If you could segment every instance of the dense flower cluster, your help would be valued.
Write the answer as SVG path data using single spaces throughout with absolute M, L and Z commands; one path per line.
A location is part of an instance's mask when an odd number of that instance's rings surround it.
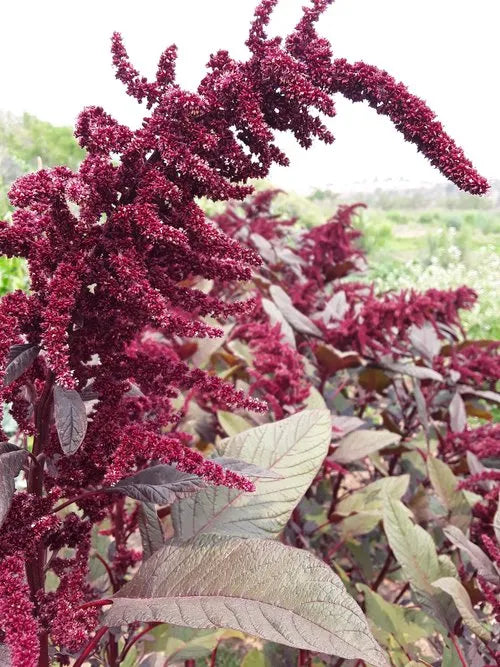
M 117 586 L 139 556 L 127 543 L 136 523 L 122 498 L 102 494 L 102 488 L 156 462 L 177 464 L 177 469 L 197 474 L 208 482 L 251 491 L 252 482 L 208 460 L 190 446 L 190 436 L 179 428 L 184 391 L 208 398 L 213 407 L 263 411 L 263 403 L 195 366 L 180 353 L 184 339 L 221 337 L 220 322 L 229 317 L 248 317 L 256 301 L 224 299 L 220 289 L 208 294 L 195 286 L 204 278 L 226 286 L 248 280 L 261 263 L 260 252 L 273 233 L 268 221 L 255 221 L 249 231 L 260 240 L 253 248 L 227 235 L 205 216 L 196 199 L 203 196 L 213 200 L 242 199 L 252 191 L 247 180 L 266 176 L 272 163 L 287 165 L 287 158 L 274 142 L 274 131 L 289 131 L 307 148 L 316 137 L 328 143 L 334 139 L 317 114 L 334 116 L 333 93 L 340 91 L 352 99 L 368 99 L 450 179 L 469 192 L 484 192 L 486 185 L 421 101 L 410 96 L 382 72 L 332 60 L 329 43 L 316 35 L 314 24 L 330 1 L 314 0 L 287 41 L 266 37 L 266 27 L 277 0 L 261 1 L 247 43 L 251 53 L 247 62 L 234 61 L 225 50 L 213 55 L 196 93 L 183 90 L 175 82 L 176 47 L 168 47 L 160 58 L 154 82 L 141 77 L 130 62 L 119 34 L 112 36 L 112 54 L 117 77 L 138 102 L 145 101 L 149 113 L 138 130 L 126 128 L 99 107 L 86 108 L 77 120 L 76 137 L 87 153 L 77 173 L 61 166 L 20 177 L 9 193 L 15 211 L 11 222 L 0 222 L 0 252 L 26 258 L 30 276 L 30 292 L 9 294 L 0 304 L 0 368 L 6 380 L 1 395 L 19 424 L 18 443 L 33 435 L 32 453 L 25 466 L 27 490 L 16 494 L 0 535 L 2 568 L 0 630 L 11 651 L 13 667 L 36 665 L 37 645 L 41 646 L 40 665 L 48 664 L 48 640 L 57 648 L 62 662 L 81 649 L 95 620 L 95 612 L 76 610 L 94 594 L 86 579 L 91 526 L 108 517 L 114 549 L 109 570 Z M 424 319 L 456 321 L 456 309 L 470 303 L 473 295 L 464 291 L 453 294 L 409 295 L 375 302 L 371 293 L 346 315 L 341 335 L 350 342 L 356 331 L 358 350 L 366 349 L 373 334 L 375 350 L 386 351 L 377 332 Z M 255 353 L 252 389 L 270 401 L 278 417 L 284 405 L 301 402 L 305 395 L 303 367 L 297 356 L 285 348 L 277 328 L 261 323 L 247 330 Z M 357 234 L 345 228 L 351 209 L 343 211 L 326 227 L 305 236 L 302 255 L 291 250 L 277 255 L 277 264 L 291 263 L 295 277 L 304 263 L 339 260 Z M 310 268 L 298 282 L 315 290 L 315 307 L 324 307 L 326 296 L 317 291 L 331 279 Z M 59 518 L 57 501 L 75 498 L 85 519 Z M 263 194 L 246 212 L 262 216 L 271 197 Z M 56 590 L 45 595 L 44 578 L 50 569 L 60 577 Z M 324 324 L 326 340 L 338 341 L 337 327 Z M 429 299 L 441 298 L 441 311 L 431 317 Z M 58 418 L 57 396 L 63 396 L 65 419 Z M 244 226 L 233 220 L 227 230 Z M 66 548 L 75 549 L 74 556 L 63 555 Z M 63 421 L 76 420 L 68 431 Z M 349 262 L 360 256 L 353 250 Z
M 252 362 L 249 369 L 250 381 L 250 393 L 263 398 L 273 411 L 276 419 L 282 419 L 292 406 L 294 412 L 309 395 L 310 385 L 306 377 L 304 366 L 301 356 L 283 339 L 279 324 L 272 326 L 268 321 L 261 322 L 251 322 L 242 324 L 233 331 L 230 337 L 235 340 L 246 342 L 252 355 Z
M 493 423 L 473 429 L 467 429 L 458 433 L 449 432 L 446 437 L 440 444 L 440 448 L 443 456 L 447 457 L 461 455 L 469 451 L 480 459 L 490 458 L 494 459 L 500 457 L 500 423 Z

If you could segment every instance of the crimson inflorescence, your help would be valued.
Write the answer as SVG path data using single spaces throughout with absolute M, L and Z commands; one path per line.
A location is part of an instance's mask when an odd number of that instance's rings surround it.
M 269 401 L 278 418 L 287 405 L 303 401 L 307 393 L 300 358 L 285 347 L 278 328 L 269 326 L 254 309 L 260 299 L 234 300 L 235 288 L 226 299 L 197 287 L 203 278 L 226 286 L 248 280 L 261 264 L 260 247 L 241 243 L 205 217 L 197 198 L 241 200 L 253 190 L 247 181 L 266 176 L 273 164 L 287 165 L 288 159 L 275 143 L 275 131 L 290 131 L 305 148 L 316 138 L 328 143 L 334 139 L 319 116 L 335 116 L 333 96 L 337 91 L 354 100 L 365 99 L 392 122 L 448 178 L 468 192 L 481 193 L 488 187 L 424 104 L 376 68 L 333 59 L 329 42 L 317 35 L 314 24 L 331 0 L 314 0 L 287 41 L 267 37 L 266 28 L 277 0 L 264 0 L 258 6 L 247 43 L 251 53 L 247 61 L 235 61 L 223 50 L 213 55 L 196 93 L 183 90 L 175 81 L 176 47 L 170 46 L 162 53 L 154 82 L 143 79 L 130 62 L 119 33 L 112 36 L 112 55 L 116 74 L 130 96 L 146 104 L 148 114 L 136 131 L 124 126 L 99 107 L 89 107 L 79 115 L 75 135 L 87 154 L 76 173 L 65 167 L 47 168 L 20 178 L 11 188 L 12 222 L 0 223 L 0 250 L 6 255 L 27 259 L 31 290 L 7 295 L 0 304 L 0 367 L 5 371 L 11 346 L 20 343 L 35 345 L 40 352 L 32 366 L 1 392 L 20 428 L 20 438 L 34 435 L 36 463 L 27 461 L 27 491 L 17 493 L 0 535 L 1 586 L 0 630 L 11 652 L 13 667 L 33 666 L 40 641 L 48 637 L 59 652 L 61 664 L 81 648 L 95 622 L 95 612 L 77 610 L 95 594 L 87 582 L 91 527 L 109 517 L 116 549 L 111 569 L 120 579 L 139 557 L 127 540 L 134 528 L 124 503 L 103 495 L 77 501 L 84 518 L 71 513 L 64 519 L 50 512 L 58 501 L 111 484 L 153 462 L 172 463 L 213 483 L 251 491 L 254 485 L 243 477 L 209 461 L 190 445 L 190 435 L 177 428 L 184 409 L 178 402 L 185 392 L 216 408 L 262 411 L 266 406 L 251 393 Z M 442 296 L 440 312 L 430 311 L 437 294 L 409 295 L 379 300 L 353 285 L 359 304 L 334 331 L 326 327 L 324 339 L 342 347 L 349 341 L 360 351 L 370 350 L 374 357 L 387 351 L 378 331 L 394 329 L 394 344 L 401 329 L 424 318 L 456 320 L 456 309 L 470 305 L 475 296 L 467 289 Z M 184 339 L 219 338 L 223 319 L 256 317 L 246 332 L 256 356 L 249 394 L 198 368 L 180 352 Z M 333 278 L 326 276 L 322 262 L 359 261 L 359 253 L 348 253 L 356 234 L 344 225 L 351 211 L 340 211 L 336 219 L 304 236 L 303 250 L 296 255 L 296 266 L 305 265 L 305 283 L 295 287 L 291 297 L 306 309 L 308 290 L 315 291 L 321 305 L 320 291 Z M 51 417 L 52 387 L 79 392 L 90 416 L 85 440 L 74 456 L 63 456 Z M 44 592 L 44 550 L 52 549 L 50 567 L 60 578 L 54 592 Z M 250 232 L 265 240 L 273 233 L 269 224 L 256 221 Z M 249 232 L 235 219 L 226 231 Z M 291 253 L 276 256 L 276 264 L 288 263 Z M 256 213 L 267 203 L 254 200 Z

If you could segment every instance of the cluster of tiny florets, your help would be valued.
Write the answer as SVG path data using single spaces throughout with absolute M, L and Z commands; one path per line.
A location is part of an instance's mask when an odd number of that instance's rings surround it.
M 5 369 L 12 344 L 30 344 L 40 352 L 35 362 L 1 392 L 26 435 L 43 436 L 44 448 L 36 464 L 41 470 L 43 484 L 36 483 L 38 473 L 28 473 L 28 491 L 16 494 L 8 517 L 0 532 L 0 631 L 11 651 L 13 667 L 35 666 L 41 625 L 64 655 L 78 650 L 96 619 L 94 612 L 74 611 L 90 594 L 86 580 L 92 524 L 111 516 L 123 529 L 127 522 L 127 508 L 109 496 L 78 501 L 86 519 L 72 522 L 51 514 L 55 501 L 102 487 L 155 462 L 172 463 L 211 482 L 250 491 L 254 485 L 243 477 L 205 459 L 190 446 L 190 437 L 176 429 L 183 414 L 175 402 L 185 391 L 216 408 L 264 409 L 263 403 L 189 363 L 179 353 L 184 339 L 221 337 L 220 322 L 229 317 L 248 316 L 259 300 L 224 299 L 220 289 L 208 294 L 195 286 L 204 278 L 226 286 L 249 279 L 261 263 L 262 243 L 242 244 L 205 217 L 197 198 L 241 200 L 252 191 L 248 179 L 265 177 L 272 165 L 289 163 L 275 142 L 275 131 L 290 131 L 301 145 L 308 148 L 315 138 L 331 144 L 333 137 L 319 116 L 335 116 L 333 93 L 340 92 L 351 99 L 364 99 L 390 118 L 406 139 L 413 142 L 447 178 L 472 193 L 484 192 L 486 184 L 439 125 L 427 107 L 384 73 L 370 67 L 333 59 L 329 42 L 316 34 L 315 23 L 331 0 L 314 0 L 287 41 L 267 37 L 266 30 L 276 0 L 263 0 L 258 6 L 247 43 L 251 54 L 247 61 L 237 61 L 221 50 L 210 58 L 207 73 L 194 93 L 183 90 L 175 81 L 176 47 L 169 46 L 160 58 L 154 81 L 148 81 L 132 66 L 119 34 L 112 35 L 112 55 L 117 77 L 138 102 L 145 102 L 149 113 L 136 131 L 124 126 L 99 107 L 86 108 L 78 118 L 75 135 L 87 154 L 77 172 L 61 166 L 21 177 L 12 187 L 9 198 L 16 209 L 10 222 L 0 222 L 0 252 L 27 259 L 31 292 L 10 294 L 0 302 L 0 369 Z M 373 354 L 384 351 L 376 332 L 423 318 L 438 295 L 408 295 L 375 303 L 369 294 L 335 332 L 327 327 L 326 339 L 339 344 L 339 336 L 365 351 L 374 336 Z M 261 324 L 254 332 L 253 390 L 264 398 L 299 404 L 305 396 L 303 369 L 295 354 L 284 349 L 278 328 Z M 53 423 L 40 423 L 39 415 L 51 416 L 52 387 L 79 393 L 90 417 L 84 440 L 76 455 L 63 456 Z M 50 564 L 60 577 L 58 588 L 43 600 L 41 582 L 23 574 L 23 563 L 48 546 L 76 548 L 75 557 L 57 558 Z M 342 255 L 356 235 L 350 230 L 341 241 L 339 218 L 318 233 L 306 235 L 303 255 L 296 254 L 296 268 L 321 256 L 338 262 L 338 255 L 324 255 L 325 243 L 340 243 Z M 114 526 L 116 566 L 121 575 L 137 561 L 137 553 L 126 545 L 127 534 Z M 442 312 L 433 317 L 455 320 L 456 309 L 472 302 L 473 294 L 459 292 L 442 298 Z M 312 269 L 298 288 L 303 299 L 329 281 Z M 272 236 L 270 224 L 255 222 L 253 233 L 265 241 Z M 277 252 L 276 264 L 283 266 L 293 255 Z M 261 199 L 255 209 L 261 212 L 267 203 Z M 269 335 L 273 345 L 266 351 L 265 336 Z

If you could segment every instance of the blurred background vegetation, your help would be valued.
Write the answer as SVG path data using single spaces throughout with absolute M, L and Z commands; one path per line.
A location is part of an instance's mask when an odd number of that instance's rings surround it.
M 402 189 L 378 188 L 340 193 L 330 190 L 317 190 L 307 196 L 284 192 L 276 199 L 275 212 L 298 218 L 298 224 L 310 226 L 324 222 L 340 203 L 364 202 L 368 207 L 360 211 L 358 224 L 363 234 L 362 244 L 368 258 L 368 270 L 360 278 L 366 282 L 375 281 L 379 290 L 413 288 L 421 289 L 454 287 L 467 284 L 479 293 L 479 304 L 463 318 L 471 337 L 500 339 L 500 317 L 498 310 L 500 291 L 500 182 L 494 182 L 488 195 L 482 198 L 470 196 L 447 184 L 428 187 Z M 11 213 L 7 193 L 13 180 L 24 173 L 38 168 L 64 164 L 75 169 L 84 155 L 73 137 L 71 128 L 54 126 L 28 114 L 18 117 L 0 113 L 0 219 L 8 219 Z M 25 268 L 22 260 L 0 258 L 0 293 L 27 286 Z M 208 214 L 222 210 L 219 204 L 203 202 Z M 259 183 L 258 187 L 269 187 L 270 183 Z

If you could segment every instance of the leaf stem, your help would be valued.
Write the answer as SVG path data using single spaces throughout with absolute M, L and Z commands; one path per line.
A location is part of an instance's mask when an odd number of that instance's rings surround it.
M 142 630 L 132 637 L 128 643 L 124 647 L 118 659 L 120 663 L 124 661 L 128 653 L 134 644 L 142 637 L 155 627 L 161 623 L 151 623 L 147 625 L 147 627 Z
M 109 628 L 106 625 L 99 630 L 89 643 L 85 647 L 80 655 L 74 663 L 73 667 L 81 667 L 86 659 L 98 645 L 102 637 L 105 635 Z
M 90 490 L 76 496 L 65 501 L 51 510 L 50 513 L 51 514 L 55 513 L 65 508 L 74 503 L 87 498 L 102 494 L 110 493 L 112 489 L 99 489 L 95 490 Z
M 390 548 L 389 550 L 383 566 L 378 576 L 372 585 L 371 589 L 376 592 L 381 583 L 383 582 L 392 562 L 393 556 L 392 550 Z
M 468 667 L 467 661 L 466 660 L 461 649 L 456 636 L 456 635 L 450 631 L 449 636 L 454 646 L 457 653 L 459 659 L 463 667 Z

